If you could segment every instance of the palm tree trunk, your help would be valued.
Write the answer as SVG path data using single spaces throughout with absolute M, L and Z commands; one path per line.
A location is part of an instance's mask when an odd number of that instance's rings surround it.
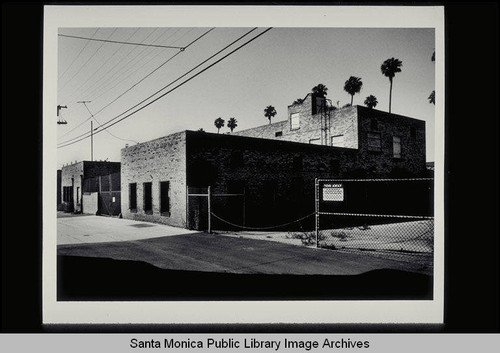
M 390 78 L 390 88 L 389 103 L 389 113 L 391 113 L 391 106 L 392 94 L 392 90 L 393 80 L 391 76 Z
M 355 95 L 351 95 L 351 107 L 353 104 L 353 96 Z

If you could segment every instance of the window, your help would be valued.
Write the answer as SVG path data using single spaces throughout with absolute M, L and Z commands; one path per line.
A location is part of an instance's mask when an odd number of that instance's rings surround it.
M 145 182 L 147 183 L 143 183 L 143 193 L 144 191 L 143 200 L 143 208 L 146 213 L 151 214 L 152 214 L 152 183 L 150 182 Z
M 371 130 L 376 131 L 378 130 L 378 121 L 375 119 L 371 119 L 370 124 L 370 126 Z
M 294 156 L 293 159 L 293 170 L 296 171 L 302 171 L 303 167 L 303 161 L 302 156 Z
M 130 183 L 129 186 L 129 209 L 133 211 L 136 211 L 137 207 L 137 184 L 135 183 Z
M 160 182 L 160 214 L 163 216 L 170 216 L 170 208 L 169 187 L 169 181 L 162 181 L 164 182 Z
M 321 143 L 320 138 L 315 138 L 317 139 L 311 139 L 309 140 L 309 144 L 311 144 L 320 145 Z
M 368 150 L 371 151 L 381 151 L 381 138 L 380 133 L 368 133 Z
M 291 130 L 299 129 L 300 127 L 300 114 L 298 113 L 293 113 L 290 118 L 291 122 Z
M 393 136 L 393 157 L 396 158 L 401 158 L 401 141 L 400 137 L 396 136 Z
M 282 131 L 277 131 L 279 132 L 275 132 L 275 137 L 281 137 L 283 135 Z
M 71 186 L 66 186 L 64 187 L 63 188 L 63 201 L 66 202 L 72 202 L 73 187 Z
M 338 135 L 334 136 L 331 136 L 331 146 L 340 147 L 345 147 L 344 135 Z

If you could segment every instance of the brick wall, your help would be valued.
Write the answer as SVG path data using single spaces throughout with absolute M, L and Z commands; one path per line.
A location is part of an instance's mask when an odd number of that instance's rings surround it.
M 63 195 L 64 186 L 73 186 L 73 202 L 72 206 L 69 202 L 62 202 L 62 209 L 66 211 L 82 212 L 82 200 L 83 186 L 82 184 L 85 179 L 120 172 L 120 162 L 94 161 L 80 161 L 63 167 L 61 171 L 61 195 Z
M 308 143 L 312 140 L 321 138 L 321 121 L 318 107 L 313 108 L 314 102 L 316 99 L 309 93 L 305 98 L 302 104 L 292 105 L 288 107 L 288 118 L 286 121 L 282 121 L 245 130 L 239 131 L 234 131 L 234 135 L 271 139 Z M 299 126 L 292 129 L 291 118 L 291 114 L 299 114 Z M 276 136 L 276 133 L 280 133 L 282 136 Z M 320 104 L 317 100 L 316 105 Z
M 84 162 L 77 162 L 72 164 L 68 165 L 62 167 L 61 176 L 61 194 L 64 195 L 63 191 L 64 187 L 68 187 L 73 186 L 73 203 L 66 201 L 62 201 L 63 210 L 68 211 L 73 211 L 77 212 L 81 211 L 81 200 L 78 199 L 77 194 L 79 189 L 79 195 L 81 198 L 82 186 L 82 178 L 84 174 Z
M 309 93 L 302 104 L 288 106 L 288 120 L 241 131 L 232 134 L 238 136 L 244 136 L 306 143 L 315 142 L 331 145 L 334 136 L 341 139 L 343 147 L 357 150 L 359 167 L 350 174 L 357 177 L 398 177 L 421 176 L 425 174 L 425 122 L 420 120 L 359 106 L 355 106 L 338 109 L 331 111 L 329 127 L 326 133 L 321 130 L 320 98 L 315 98 Z M 377 152 L 370 151 L 368 147 L 368 133 L 380 133 L 381 150 Z M 399 137 L 401 142 L 401 158 L 394 158 L 393 136 Z M 290 118 L 292 114 L 299 114 L 300 124 L 299 128 L 292 130 Z M 376 120 L 377 128 L 372 127 L 372 120 Z M 281 136 L 275 137 L 277 131 L 281 132 Z M 313 106 L 316 99 L 316 108 Z
M 330 139 L 329 143 L 331 144 L 331 137 L 343 135 L 344 147 L 349 148 L 358 149 L 359 144 L 358 135 L 358 121 L 357 110 L 356 105 L 352 107 L 341 108 L 331 112 L 331 119 L 330 130 L 329 135 Z
M 378 175 L 399 177 L 418 176 L 423 176 L 426 170 L 425 127 L 425 121 L 423 121 L 360 106 L 356 106 L 358 115 L 359 133 L 359 159 L 362 164 L 372 168 L 373 175 Z M 376 133 L 380 134 L 381 146 L 381 152 L 370 151 L 368 147 L 368 133 Z M 393 136 L 400 137 L 401 155 L 398 159 L 394 157 L 393 144 Z
M 185 228 L 186 202 L 186 150 L 185 146 L 186 136 L 185 131 L 122 149 L 121 154 L 121 206 L 123 218 L 156 222 Z M 163 180 L 169 182 L 170 215 L 160 215 L 160 184 Z M 152 212 L 148 213 L 144 211 L 144 185 L 147 181 L 152 183 Z M 132 182 L 137 184 L 137 210 L 130 210 L 129 193 L 129 186 Z
M 314 178 L 341 178 L 359 167 L 355 150 L 282 141 L 265 140 L 247 137 L 194 132 L 187 131 L 187 169 L 188 185 L 199 187 L 211 185 L 213 193 L 229 193 L 231 184 L 240 181 L 244 183 L 246 190 L 246 224 L 259 226 L 292 220 L 314 211 Z M 213 211 L 216 213 L 227 213 L 223 206 Z

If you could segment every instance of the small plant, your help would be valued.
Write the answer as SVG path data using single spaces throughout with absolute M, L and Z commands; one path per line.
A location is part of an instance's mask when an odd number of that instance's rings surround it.
M 367 230 L 371 229 L 370 226 L 366 225 L 368 224 L 364 224 L 360 227 L 357 228 L 360 230 Z
M 316 244 L 316 233 L 313 231 L 299 231 L 301 232 L 296 232 L 288 233 L 287 238 L 296 239 L 300 239 L 303 245 L 309 246 L 310 245 Z M 320 235 L 320 239 L 321 241 L 321 237 Z
M 348 236 L 346 232 L 342 231 L 334 230 L 330 232 L 330 237 L 337 238 L 342 241 L 347 241 Z

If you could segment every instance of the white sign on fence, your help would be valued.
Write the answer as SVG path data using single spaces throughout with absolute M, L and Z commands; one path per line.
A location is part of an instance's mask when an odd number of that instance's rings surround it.
M 322 200 L 325 201 L 332 201 L 339 202 L 344 201 L 344 189 L 342 184 L 340 183 L 336 183 L 334 184 L 324 184 L 322 190 Z

